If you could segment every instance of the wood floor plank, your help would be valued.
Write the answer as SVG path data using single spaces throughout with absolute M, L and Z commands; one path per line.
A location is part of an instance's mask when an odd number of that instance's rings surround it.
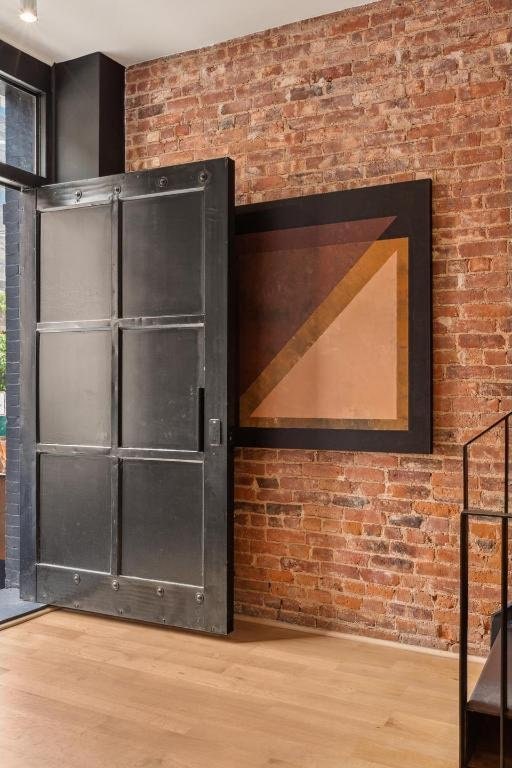
M 3 768 L 229 768 L 396 768 L 413 765 L 419 768 L 457 768 L 457 659 L 419 653 L 403 648 L 370 644 L 355 638 L 338 638 L 241 621 L 229 640 L 65 611 L 55 611 L 0 632 L 0 750 Z M 473 679 L 481 667 L 472 663 L 470 670 Z

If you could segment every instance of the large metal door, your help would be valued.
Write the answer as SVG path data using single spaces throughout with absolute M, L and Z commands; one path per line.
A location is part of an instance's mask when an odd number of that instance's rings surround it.
M 46 187 L 24 194 L 21 318 L 22 336 L 22 479 L 21 592 L 25 598 L 66 607 L 218 633 L 232 630 L 232 431 L 235 419 L 229 284 L 229 256 L 233 209 L 233 164 L 228 158 L 187 165 Z

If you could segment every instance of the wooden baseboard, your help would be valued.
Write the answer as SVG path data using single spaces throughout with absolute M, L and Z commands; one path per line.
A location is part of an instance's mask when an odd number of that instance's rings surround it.
M 237 622 L 241 622 L 256 623 L 299 632 L 331 637 L 346 641 L 376 645 L 395 649 L 398 649 L 442 657 L 452 660 L 458 660 L 460 654 L 451 651 L 401 643 L 397 641 L 369 637 L 362 635 L 352 634 L 295 625 L 290 623 L 277 621 L 272 619 L 254 617 L 237 614 L 235 618 Z M 469 656 L 468 661 L 475 663 L 484 664 L 486 659 L 478 656 Z

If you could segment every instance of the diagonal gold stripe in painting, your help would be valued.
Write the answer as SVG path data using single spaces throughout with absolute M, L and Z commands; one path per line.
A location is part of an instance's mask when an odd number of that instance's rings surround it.
M 396 248 L 398 256 L 397 283 L 397 413 L 398 421 L 407 425 L 401 429 L 408 429 L 409 411 L 409 301 L 408 293 L 409 273 L 408 238 L 400 238 L 397 242 Z
M 408 429 L 408 419 L 399 418 L 395 419 L 359 419 L 311 418 L 279 417 L 251 417 L 249 422 L 243 425 L 258 428 L 284 428 L 358 430 L 403 431 Z
M 403 239 L 388 239 L 374 241 L 350 270 L 339 282 L 327 297 L 309 317 L 290 341 L 285 345 L 242 396 L 240 400 L 240 426 L 248 426 L 252 424 L 251 415 L 257 407 L 299 360 L 312 345 L 398 248 L 403 243 Z

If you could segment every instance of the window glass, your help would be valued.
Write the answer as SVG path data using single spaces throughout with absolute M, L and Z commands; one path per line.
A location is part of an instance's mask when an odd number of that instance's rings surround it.
M 37 173 L 36 151 L 37 147 L 37 99 L 35 95 L 21 89 L 6 81 L 0 80 L 0 161 L 29 172 Z

